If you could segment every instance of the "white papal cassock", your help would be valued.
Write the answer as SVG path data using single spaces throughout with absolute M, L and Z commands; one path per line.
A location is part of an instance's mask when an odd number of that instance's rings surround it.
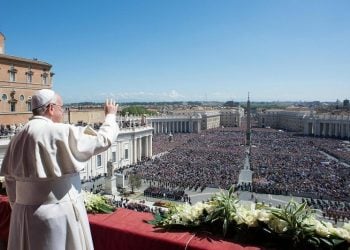
M 89 127 L 76 127 L 72 125 L 56 123 L 42 116 L 34 116 L 11 141 L 3 161 L 0 175 L 5 176 L 7 191 L 12 209 L 8 249 L 15 250 L 29 249 L 34 250 L 81 250 L 93 249 L 93 245 L 87 216 L 82 197 L 81 190 L 79 171 L 83 169 L 86 161 L 94 155 L 106 150 L 116 138 L 119 130 L 114 114 L 108 114 L 104 123 L 97 132 Z

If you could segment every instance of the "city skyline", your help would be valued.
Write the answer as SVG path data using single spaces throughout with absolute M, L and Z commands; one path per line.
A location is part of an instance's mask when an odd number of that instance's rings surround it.
M 6 37 L 5 53 L 10 55 L 28 58 L 37 58 L 53 65 L 54 79 L 54 90 L 62 94 L 65 102 L 101 101 L 106 98 L 114 98 L 121 102 L 144 101 L 243 101 L 247 99 L 247 92 L 251 92 L 251 101 L 331 101 L 349 99 L 350 53 L 347 47 L 350 41 L 350 18 L 347 13 L 350 6 L 348 1 L 246 1 L 127 1 L 89 1 L 29 2 L 17 0 L 13 1 L 6 0 L 1 4 L 4 10 L 0 18 L 0 30 Z

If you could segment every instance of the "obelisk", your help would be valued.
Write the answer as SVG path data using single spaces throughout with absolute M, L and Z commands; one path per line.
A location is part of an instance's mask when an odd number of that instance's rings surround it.
M 247 110 L 247 118 L 246 122 L 247 120 L 246 133 L 246 146 L 250 146 L 251 140 L 251 109 L 250 104 L 249 91 L 248 93 Z

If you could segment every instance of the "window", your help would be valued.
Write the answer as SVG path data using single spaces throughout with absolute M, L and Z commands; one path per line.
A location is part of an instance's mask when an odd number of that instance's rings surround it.
M 20 95 L 20 101 L 24 101 L 24 95 Z
M 27 104 L 27 111 L 32 111 L 31 98 L 31 96 L 29 96 L 27 102 L 26 100 Z
M 16 75 L 17 71 L 12 64 L 9 70 L 8 69 L 10 80 L 10 82 L 15 82 L 16 80 Z
M 15 82 L 16 80 L 15 73 L 14 72 L 10 72 L 10 82 Z
M 47 85 L 47 77 L 48 76 L 44 75 L 42 77 L 42 83 L 43 85 Z
M 42 79 L 42 83 L 43 85 L 47 85 L 48 83 L 48 74 L 44 69 L 44 71 L 41 75 Z
M 7 95 L 5 94 L 2 95 L 2 100 L 5 101 L 7 100 Z
M 32 77 L 34 73 L 31 69 L 31 65 L 30 67 L 29 65 L 28 70 L 25 74 L 26 74 L 26 77 L 27 83 L 32 83 Z
M 128 159 L 128 149 L 125 149 L 124 156 L 125 156 L 124 159 Z
M 10 110 L 11 112 L 15 112 L 16 103 L 14 102 L 10 102 Z
M 99 156 L 98 154 L 96 160 L 97 158 L 97 167 L 101 167 L 102 165 L 102 158 L 100 153 Z
M 27 83 L 32 83 L 32 74 L 31 74 L 27 72 L 26 74 L 27 78 Z
M 112 162 L 116 162 L 116 152 L 112 152 Z

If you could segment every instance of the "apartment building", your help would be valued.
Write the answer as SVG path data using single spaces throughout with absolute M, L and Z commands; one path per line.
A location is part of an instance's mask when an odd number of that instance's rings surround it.
M 15 124 L 16 125 L 26 123 L 31 115 L 31 97 L 35 91 L 45 88 L 52 89 L 52 78 L 54 74 L 51 72 L 52 64 L 37 60 L 36 58 L 28 59 L 16 56 L 8 55 L 5 52 L 5 37 L 0 31 L 0 125 L 10 126 Z

